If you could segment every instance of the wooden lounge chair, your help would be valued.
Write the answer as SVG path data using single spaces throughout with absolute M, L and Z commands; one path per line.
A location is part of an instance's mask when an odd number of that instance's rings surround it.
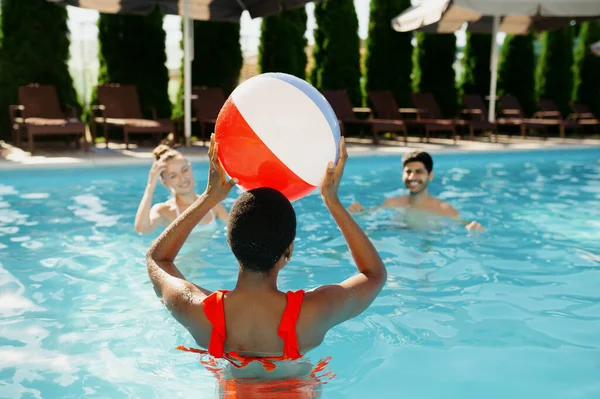
M 495 133 L 497 143 L 497 125 L 488 121 L 488 110 L 481 96 L 476 94 L 463 94 L 463 103 L 465 107 L 462 111 L 463 115 L 468 115 L 468 118 L 465 122 L 469 129 L 469 140 L 474 140 L 474 131 L 478 130 L 482 131 L 488 131 L 490 139 L 491 142 Z
M 77 118 L 75 109 L 69 106 L 70 110 L 68 115 L 62 111 L 55 86 L 49 85 L 30 84 L 26 86 L 21 86 L 18 90 L 18 105 L 9 106 L 12 128 L 12 139 L 16 146 L 20 147 L 22 133 L 26 133 L 28 141 L 28 149 L 30 153 L 34 153 L 34 136 L 67 136 L 74 140 L 80 149 L 82 138 L 84 151 L 88 152 L 88 144 L 86 138 L 86 125 Z
M 532 116 L 537 119 L 542 119 L 556 121 L 557 125 L 558 123 L 560 137 L 563 138 L 565 137 L 565 129 L 572 129 L 579 130 L 580 126 L 576 119 L 572 118 L 563 119 L 562 115 L 558 108 L 553 100 L 549 99 L 539 98 L 538 103 L 540 110 Z
M 600 130 L 600 120 L 597 116 L 593 114 L 588 106 L 581 104 L 574 104 L 573 102 L 572 107 L 574 112 L 570 115 L 569 115 L 568 119 L 573 119 L 577 121 L 581 128 L 582 136 L 585 129 L 588 128 L 596 130 Z
M 580 119 L 590 119 L 594 120 L 598 123 L 598 117 L 594 114 L 591 112 L 590 108 L 586 105 L 573 103 L 572 106 L 575 115 Z
M 379 142 L 378 134 L 381 132 L 403 132 L 405 145 L 407 141 L 407 135 L 406 126 L 403 121 L 387 119 L 362 119 L 356 118 L 351 102 L 345 90 L 325 90 L 322 93 L 332 107 L 339 121 L 343 136 L 344 135 L 348 125 L 366 126 L 371 128 L 373 136 L 373 143 L 376 144 Z
M 192 107 L 194 114 L 193 120 L 194 120 L 199 124 L 201 137 L 202 141 L 207 140 L 207 127 L 214 129 L 214 128 L 218 115 L 226 100 L 225 96 L 222 89 L 217 87 L 192 87 L 192 94 L 193 98 Z M 209 128 L 208 132 L 213 132 Z
M 420 110 L 418 114 L 418 119 L 422 121 L 424 126 L 427 141 L 429 141 L 430 136 L 430 132 L 447 131 L 451 133 L 455 144 L 456 142 L 456 127 L 457 121 L 450 119 L 444 119 L 432 93 L 412 93 L 411 97 L 416 108 Z
M 417 119 L 404 118 L 404 113 L 418 115 L 419 110 L 415 108 L 399 108 L 392 92 L 388 90 L 381 91 L 369 91 L 368 96 L 374 110 L 374 114 L 377 118 L 391 120 L 401 121 L 408 126 L 425 126 L 425 122 Z M 407 141 L 406 132 L 405 134 L 405 144 Z
M 102 124 L 104 128 L 104 134 L 106 146 L 108 148 L 109 138 L 109 127 L 115 127 L 122 128 L 125 146 L 129 149 L 129 138 L 130 134 L 152 134 L 155 142 L 159 142 L 162 137 L 167 134 L 175 131 L 174 121 L 167 119 L 158 120 L 156 117 L 156 111 L 152 109 L 153 115 L 153 119 L 145 119 L 143 116 L 136 87 L 132 85 L 108 84 L 98 86 L 97 90 L 99 105 L 92 107 L 94 114 L 92 121 L 92 137 L 95 142 L 96 134 L 97 124 Z
M 514 126 L 519 126 L 522 138 L 527 138 L 527 130 L 531 131 L 535 130 L 542 131 L 545 139 L 547 139 L 547 128 L 550 126 L 559 126 L 560 122 L 553 120 L 546 120 L 539 118 L 527 118 L 517 98 L 511 95 L 502 95 L 499 100 L 501 112 L 504 116 L 497 119 L 497 123 L 501 125 Z

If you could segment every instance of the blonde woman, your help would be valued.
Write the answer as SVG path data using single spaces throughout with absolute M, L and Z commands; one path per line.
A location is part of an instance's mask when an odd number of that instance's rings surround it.
M 159 226 L 167 226 L 173 221 L 201 196 L 195 192 L 195 181 L 190 163 L 180 152 L 165 145 L 160 145 L 153 150 L 155 161 L 150 170 L 147 186 L 137 211 L 134 225 L 135 231 L 141 234 L 150 234 Z M 226 223 L 228 219 L 228 212 L 222 203 L 218 203 L 200 221 L 194 230 L 201 230 L 212 229 L 216 224 L 216 218 Z M 172 196 L 168 201 L 152 205 L 153 196 L 158 180 L 168 189 Z

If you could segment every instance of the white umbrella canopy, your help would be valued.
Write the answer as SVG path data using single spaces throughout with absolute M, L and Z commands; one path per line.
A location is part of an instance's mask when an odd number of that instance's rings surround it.
M 542 30 L 551 29 L 568 24 L 572 20 L 582 20 L 600 17 L 600 0 L 509 0 L 505 1 L 489 0 L 423 0 L 420 4 L 411 7 L 393 19 L 392 25 L 396 31 L 404 31 L 421 30 L 442 33 L 449 33 L 460 29 L 466 22 L 473 31 L 481 32 L 486 31 L 491 33 L 493 17 L 500 16 L 499 31 L 511 34 L 524 34 L 532 30 Z
M 190 147 L 191 129 L 191 91 L 192 87 L 191 72 L 191 63 L 193 59 L 193 27 L 192 20 L 205 20 L 239 22 L 241 16 L 244 11 L 248 11 L 252 18 L 263 17 L 276 14 L 283 11 L 302 7 L 307 3 L 321 0 L 46 0 L 52 3 L 92 9 L 105 13 L 118 14 L 147 14 L 158 6 L 164 14 L 181 15 L 184 21 L 184 132 L 186 139 L 186 146 Z
M 423 0 L 420 4 L 409 8 L 392 20 L 392 27 L 397 31 L 403 32 L 417 30 L 444 33 L 450 33 L 459 30 L 466 23 L 472 32 L 492 32 L 491 77 L 490 92 L 489 121 L 494 123 L 495 117 L 495 111 L 498 59 L 498 53 L 497 32 L 505 32 L 511 34 L 525 34 L 533 30 L 541 30 L 552 29 L 569 24 L 573 20 L 579 21 L 600 18 L 600 0 Z
M 575 16 L 597 16 L 600 9 L 600 2 L 597 0 L 454 0 L 452 2 L 458 5 L 478 12 L 484 15 L 496 16 L 511 15 L 519 15 L 532 16 L 536 15 L 546 17 Z

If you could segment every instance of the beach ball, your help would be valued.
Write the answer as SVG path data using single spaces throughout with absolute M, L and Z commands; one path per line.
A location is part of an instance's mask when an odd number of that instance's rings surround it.
M 218 144 L 218 157 L 228 175 L 238 179 L 238 186 L 244 190 L 268 186 L 279 191 L 292 201 L 305 197 L 319 186 L 329 163 L 337 161 L 340 130 L 337 118 L 331 106 L 319 91 L 302 79 L 284 73 L 265 73 L 246 80 L 233 91 L 220 111 L 215 126 L 215 139 Z

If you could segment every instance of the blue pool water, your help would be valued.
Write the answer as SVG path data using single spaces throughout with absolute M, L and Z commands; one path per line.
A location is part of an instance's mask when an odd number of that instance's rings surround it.
M 477 219 L 488 231 L 470 236 L 462 227 L 446 225 L 436 231 L 407 230 L 401 216 L 378 212 L 358 218 L 380 252 L 390 273 L 385 289 L 366 313 L 331 330 L 321 347 L 308 354 L 313 363 L 331 355 L 327 370 L 337 375 L 321 388 L 323 398 L 599 398 L 600 390 L 600 151 L 594 150 L 552 151 L 436 156 L 432 193 L 452 203 L 467 219 Z M 215 378 L 199 364 L 196 355 L 174 351 L 174 346 L 194 344 L 183 328 L 173 321 L 154 294 L 145 271 L 144 254 L 155 235 L 142 237 L 133 232 L 132 223 L 147 177 L 148 167 L 129 166 L 33 171 L 0 171 L 0 398 L 212 398 L 215 394 Z M 294 203 L 298 216 L 298 237 L 292 264 L 281 273 L 280 289 L 308 288 L 340 281 L 355 271 L 350 254 L 317 194 Z M 350 158 L 340 194 L 346 206 L 356 199 L 368 207 L 378 205 L 383 198 L 401 193 L 399 156 Z M 177 260 L 186 277 L 211 289 L 232 288 L 236 278 L 236 265 L 221 228 L 211 237 L 192 237 Z M 194 168 L 200 192 L 206 181 L 207 164 L 195 163 Z M 159 187 L 155 200 L 166 199 L 167 191 Z M 233 194 L 225 205 L 231 206 Z

